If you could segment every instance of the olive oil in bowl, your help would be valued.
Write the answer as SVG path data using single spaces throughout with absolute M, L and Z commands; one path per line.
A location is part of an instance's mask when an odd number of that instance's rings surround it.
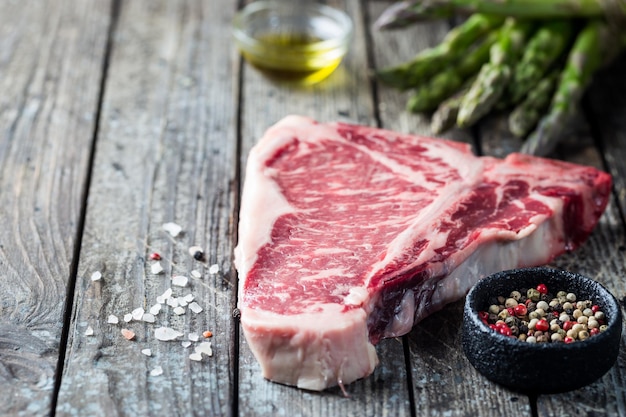
M 312 4 L 297 7 L 288 3 L 268 2 L 261 1 L 252 3 L 240 12 L 234 22 L 234 33 L 237 44 L 244 58 L 273 80 L 298 85 L 312 85 L 328 77 L 340 64 L 347 50 L 347 44 L 352 31 L 352 24 L 348 17 L 343 13 L 324 5 Z

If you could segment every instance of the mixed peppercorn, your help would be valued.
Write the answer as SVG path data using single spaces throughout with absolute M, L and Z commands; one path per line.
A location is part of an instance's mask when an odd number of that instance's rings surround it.
M 503 335 L 512 337 L 530 343 L 539 343 L 558 342 L 571 343 L 578 340 L 584 340 L 607 329 L 605 314 L 598 305 L 589 300 L 577 300 L 576 294 L 563 291 L 558 291 L 555 296 L 549 292 L 546 284 L 539 284 L 535 288 L 523 289 L 511 292 L 508 297 L 502 296 L 494 297 L 489 300 L 488 310 L 479 312 L 479 317 L 487 326 Z

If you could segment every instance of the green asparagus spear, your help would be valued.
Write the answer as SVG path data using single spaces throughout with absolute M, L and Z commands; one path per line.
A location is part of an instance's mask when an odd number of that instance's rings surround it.
M 435 76 L 420 87 L 408 101 L 407 107 L 410 111 L 417 112 L 424 112 L 433 110 L 445 99 L 459 90 L 467 78 L 475 74 L 480 68 L 489 58 L 489 51 L 492 45 L 497 41 L 500 30 L 490 32 L 474 49 L 467 52 L 463 58 L 455 66 L 450 66 Z
M 504 91 L 512 75 L 512 68 L 519 58 L 526 40 L 533 30 L 534 26 L 531 21 L 520 20 L 509 18 L 504 25 L 497 42 L 491 47 L 489 62 L 482 66 L 477 78 L 461 102 L 457 118 L 457 126 L 462 127 L 468 127 L 472 125 L 492 109 Z
M 570 20 L 556 20 L 544 23 L 529 40 L 523 55 L 519 63 L 515 68 L 512 80 L 508 86 L 508 96 L 511 104 L 517 104 L 535 87 L 542 78 L 550 69 L 553 64 L 563 53 L 568 46 L 573 35 L 573 22 Z
M 473 77 L 466 81 L 464 86 L 452 96 L 444 100 L 437 108 L 431 117 L 430 129 L 433 134 L 438 134 L 448 130 L 455 126 L 459 109 L 464 96 L 468 91 L 476 77 Z
M 502 24 L 503 19 L 499 17 L 486 16 L 481 14 L 474 14 L 463 23 L 450 31 L 445 37 L 441 43 L 434 47 L 422 51 L 410 61 L 398 66 L 384 69 L 378 72 L 379 79 L 389 85 L 403 89 L 414 87 L 419 85 L 444 68 L 448 67 L 465 55 L 467 49 L 486 33 Z
M 413 13 L 413 19 L 426 18 L 452 12 L 481 13 L 519 18 L 549 19 L 578 17 L 593 18 L 603 17 L 605 13 L 603 6 L 603 0 L 414 0 L 409 8 Z M 616 2 L 615 14 L 626 14 L 626 2 Z
M 519 104 L 515 108 L 510 114 L 508 120 L 509 129 L 516 137 L 524 137 L 537 123 L 549 105 L 558 79 L 559 71 L 554 69 L 548 76 L 540 80 L 538 84 L 532 89 L 524 100 Z
M 606 51 L 605 47 L 610 44 L 609 31 L 607 26 L 603 21 L 594 19 L 589 22 L 578 35 L 573 45 L 562 73 L 548 113 L 541 119 L 537 128 L 529 137 L 520 150 L 525 153 L 539 155 L 547 155 L 552 151 L 558 142 L 562 129 L 575 112 L 575 107 L 581 98 L 586 87 L 591 80 L 593 74 L 602 64 L 602 56 Z

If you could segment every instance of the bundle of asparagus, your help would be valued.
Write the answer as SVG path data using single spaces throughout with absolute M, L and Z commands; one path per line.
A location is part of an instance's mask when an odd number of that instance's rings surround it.
M 608 0 L 410 0 L 394 4 L 383 13 L 374 25 L 379 28 L 399 27 L 427 19 L 448 17 L 458 12 L 471 12 L 467 20 L 449 32 L 440 44 L 421 52 L 408 62 L 378 72 L 379 79 L 386 84 L 405 90 L 414 90 L 406 108 L 414 112 L 432 112 L 431 129 L 436 135 L 455 126 L 462 127 L 471 126 L 492 110 L 510 109 L 508 124 L 513 135 L 527 138 L 520 151 L 538 155 L 546 155 L 552 151 L 561 137 L 563 127 L 574 114 L 577 105 L 596 71 L 626 47 L 626 32 L 618 30 L 613 19 L 606 20 Z M 611 11 L 626 18 L 626 0 L 614 0 Z

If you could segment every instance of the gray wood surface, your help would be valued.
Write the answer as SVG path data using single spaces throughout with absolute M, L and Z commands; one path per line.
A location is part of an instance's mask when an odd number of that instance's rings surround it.
M 110 13 L 108 0 L 95 3 L 89 1 L 25 2 L 1 1 L 0 9 L 0 220 L 0 340 L 0 415 L 46 415 L 50 410 L 54 395 L 55 375 L 63 326 L 66 293 L 71 277 L 80 230 L 81 214 L 84 204 L 102 69 Z
M 303 89 L 273 83 L 239 57 L 230 32 L 230 21 L 244 1 L 196 0 L 6 1 L 0 1 L 0 235 L 0 416 L 170 416 L 187 415 L 210 416 L 566 416 L 575 415 L 626 416 L 626 348 L 623 344 L 616 366 L 598 382 L 569 393 L 531 398 L 492 384 L 475 371 L 461 352 L 459 330 L 463 301 L 454 303 L 420 323 L 407 337 L 382 341 L 376 348 L 381 362 L 372 376 L 346 386 L 347 396 L 337 387 L 320 393 L 300 390 L 264 380 L 234 317 L 237 275 L 231 262 L 236 240 L 238 206 L 247 153 L 267 128 L 287 114 L 303 114 L 324 122 L 336 120 L 428 135 L 428 117 L 405 112 L 406 94 L 374 82 L 371 71 L 403 61 L 441 39 L 450 27 L 448 22 L 427 23 L 400 30 L 377 32 L 370 26 L 390 1 L 329 0 L 324 2 L 348 11 L 355 23 L 354 39 L 344 63 L 324 83 Z M 626 123 L 623 117 L 626 111 L 625 55 L 599 75 L 587 94 L 580 116 L 571 126 L 572 136 L 553 154 L 559 158 L 604 168 L 614 175 L 615 193 L 605 214 L 587 244 L 555 261 L 555 266 L 580 271 L 605 284 L 624 303 L 626 299 Z M 454 130 L 442 136 L 472 144 L 477 152 L 501 157 L 519 148 L 520 142 L 509 134 L 502 116 L 493 116 L 471 131 Z M 170 286 L 176 297 L 192 293 L 203 311 L 176 315 L 172 306 L 163 307 L 153 323 L 136 320 L 125 322 L 123 316 L 140 307 L 147 311 Z M 163 325 L 184 333 L 177 341 L 157 341 L 154 330 Z M 211 341 L 214 355 L 195 362 L 190 356 L 201 341 Z M 211 330 L 214 336 L 182 346 L 189 334 Z M 181 234 L 173 238 L 161 226 L 170 221 L 182 226 Z M 187 250 L 195 244 L 204 248 L 205 261 L 194 260 Z M 185 274 L 191 280 L 185 288 L 172 286 L 171 277 Z M 152 272 L 152 252 L 160 253 L 163 273 Z M 134 330 L 134 340 L 124 339 L 121 329 Z M 108 323 L 109 314 L 120 318 L 117 324 Z M 99 281 L 90 279 L 95 272 L 103 274 Z
M 112 44 L 101 117 L 77 281 L 72 326 L 56 414 L 118 416 L 158 415 L 232 415 L 234 387 L 232 336 L 234 331 L 232 318 L 234 278 L 231 260 L 236 178 L 236 86 L 238 58 L 230 44 L 230 34 L 221 30 L 222 22 L 231 21 L 236 6 L 218 7 L 220 2 L 180 1 L 122 2 Z M 204 311 L 177 316 L 169 306 L 163 307 L 154 324 L 140 321 L 124 322 L 122 317 L 139 307 L 149 310 L 158 297 L 171 286 L 176 297 L 192 293 Z M 200 334 L 206 330 L 212 331 L 213 356 L 198 362 L 189 359 L 197 342 L 186 348 L 180 344 L 192 332 Z M 158 341 L 154 329 L 164 325 L 185 334 L 176 341 Z M 164 274 L 152 274 L 150 253 L 161 253 Z M 187 249 L 197 244 L 205 249 L 206 263 L 194 261 Z M 174 222 L 184 229 L 178 237 L 172 237 L 161 228 L 165 222 Z M 191 279 L 187 288 L 172 287 L 171 276 L 183 274 Z M 137 337 L 130 342 L 121 336 L 121 328 L 133 329 Z M 95 270 L 103 273 L 102 281 L 92 282 L 90 277 Z M 120 317 L 117 326 L 106 322 L 110 314 Z M 219 273 L 208 273 L 211 264 L 219 265 Z M 84 334 L 88 325 L 95 331 L 91 337 Z M 162 367 L 162 375 L 150 374 L 156 367 Z M 151 349 L 151 357 L 142 354 L 142 349 Z M 192 279 L 193 269 L 202 275 Z

